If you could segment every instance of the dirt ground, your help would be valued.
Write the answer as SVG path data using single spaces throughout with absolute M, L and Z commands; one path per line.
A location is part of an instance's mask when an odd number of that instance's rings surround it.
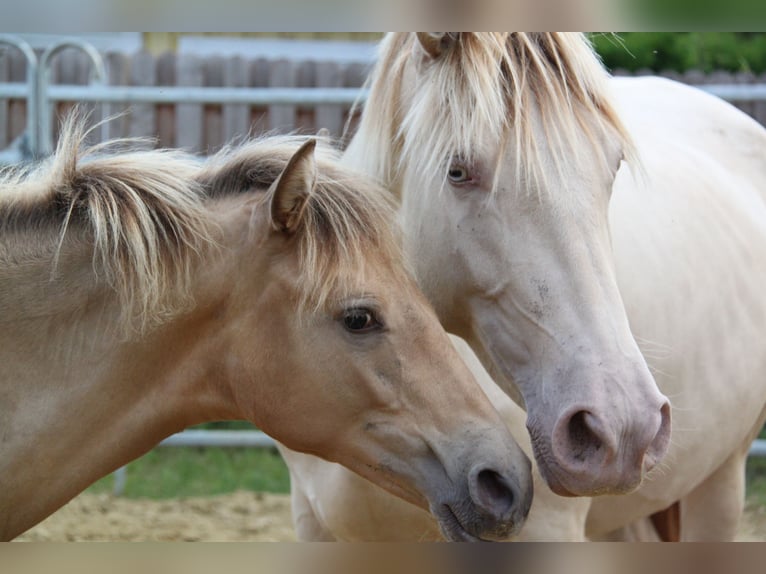
M 105 494 L 82 494 L 56 513 L 17 539 L 29 541 L 291 541 L 296 539 L 291 524 L 289 496 L 246 492 L 236 492 L 231 494 L 212 497 L 157 501 L 124 499 Z M 748 507 L 738 540 L 749 541 L 766 541 L 766 507 Z
M 141 500 L 120 498 L 107 494 L 81 494 L 57 512 L 21 536 L 16 540 L 41 541 L 290 541 L 296 539 L 292 527 L 289 496 L 239 491 L 231 494 L 212 497 L 163 500 Z

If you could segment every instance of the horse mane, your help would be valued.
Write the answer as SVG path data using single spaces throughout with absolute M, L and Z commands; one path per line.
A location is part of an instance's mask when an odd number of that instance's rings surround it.
M 207 161 L 178 150 L 134 150 L 146 140 L 124 139 L 87 147 L 84 118 L 75 112 L 64 122 L 55 154 L 38 165 L 7 168 L 0 173 L 0 268 L 20 267 L 32 259 L 53 262 L 52 277 L 57 277 L 59 257 L 71 240 L 93 243 L 93 272 L 117 292 L 122 310 L 121 324 L 129 330 L 155 326 L 191 302 L 190 293 L 192 272 L 202 250 L 216 245 L 209 203 L 224 196 L 268 189 L 305 138 L 268 138 L 225 149 Z M 363 268 L 361 257 L 372 248 L 396 258 L 399 247 L 392 228 L 393 209 L 386 194 L 363 177 L 334 164 L 337 154 L 324 145 L 318 147 L 319 180 L 306 211 L 299 243 L 304 301 L 323 305 L 333 287 L 355 280 Z
M 315 151 L 317 164 L 317 179 L 296 234 L 299 243 L 301 298 L 298 305 L 303 309 L 310 307 L 314 309 L 323 307 L 332 293 L 348 295 L 363 277 L 365 262 L 373 255 L 387 262 L 397 261 L 400 266 L 404 260 L 399 236 L 395 231 L 395 210 L 391 196 L 369 178 L 340 164 L 340 151 L 324 138 L 317 138 L 318 144 Z M 279 175 L 299 146 L 307 140 L 302 136 L 273 136 L 236 147 L 226 147 L 208 160 L 198 178 L 212 198 L 255 190 L 266 191 Z M 269 194 L 263 194 L 264 204 L 272 198 Z
M 598 151 L 597 138 L 605 133 L 617 135 L 627 160 L 635 159 L 634 148 L 611 103 L 606 84 L 608 75 L 585 35 L 569 33 L 460 33 L 438 58 L 427 61 L 423 52 L 417 61 L 417 89 L 401 94 L 406 67 L 418 53 L 418 40 L 413 33 L 391 33 L 380 44 L 378 61 L 369 79 L 370 93 L 358 131 L 365 134 L 363 144 L 349 146 L 349 164 L 360 166 L 382 182 L 396 181 L 407 168 L 408 157 L 420 157 L 418 173 L 447 173 L 445 162 L 454 155 L 470 161 L 475 154 L 477 142 L 491 142 L 499 147 L 506 138 L 515 143 L 521 159 L 517 168 L 517 182 L 545 183 L 547 170 L 540 153 L 543 146 L 552 146 L 556 170 L 563 174 L 563 167 L 577 148 L 578 133 L 584 133 Z M 538 113 L 545 131 L 545 138 L 535 137 L 531 113 Z M 402 101 L 409 101 L 409 106 L 403 110 Z
M 199 161 L 189 154 L 175 150 L 134 149 L 139 145 L 146 148 L 147 140 L 122 139 L 88 147 L 85 143 L 88 135 L 83 115 L 76 111 L 64 120 L 55 154 L 36 165 L 7 168 L 0 173 L 0 235 L 23 234 L 26 251 L 52 261 L 51 279 L 59 275 L 59 258 L 66 245 L 65 240 L 78 238 L 93 243 L 93 268 L 96 275 L 119 294 L 123 325 L 142 329 L 157 323 L 187 301 L 192 258 L 209 239 L 200 186 L 193 179 L 199 168 Z M 0 252 L 0 262 L 5 266 L 24 259 L 24 254 Z

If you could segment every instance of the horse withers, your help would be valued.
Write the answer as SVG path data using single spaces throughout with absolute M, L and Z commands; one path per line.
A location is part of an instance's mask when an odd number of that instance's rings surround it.
M 196 158 L 177 151 L 125 151 L 123 146 L 85 149 L 82 123 L 73 118 L 65 126 L 55 155 L 37 167 L 6 170 L 0 184 L 0 494 L 0 539 L 11 539 L 61 506 L 92 482 L 155 446 L 161 439 L 192 424 L 221 419 L 247 419 L 292 448 L 337 461 L 393 493 L 433 513 L 448 539 L 501 538 L 521 527 L 532 497 L 528 462 L 456 353 L 432 310 L 404 266 L 385 192 L 339 165 L 330 149 L 315 149 L 314 140 L 266 139 L 227 150 L 201 166 Z

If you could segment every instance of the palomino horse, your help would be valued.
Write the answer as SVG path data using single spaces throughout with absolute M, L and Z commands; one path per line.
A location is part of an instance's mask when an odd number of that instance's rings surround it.
M 400 499 L 396 498 L 341 466 L 315 457 L 296 452 L 279 445 L 279 449 L 290 470 L 293 520 L 297 536 L 300 540 L 361 542 L 370 541 L 399 542 L 444 540 L 439 527 L 429 513 Z M 519 541 L 584 541 L 584 522 L 592 499 L 584 497 L 561 497 L 553 494 L 537 472 L 533 472 L 534 484 L 534 496 L 529 514 L 522 529 L 513 539 Z M 456 337 L 452 337 L 454 344 L 486 394 L 505 421 L 526 452 L 531 456 L 531 446 L 524 426 L 525 414 L 492 380 L 465 342 Z
M 744 502 L 744 465 L 749 445 L 766 417 L 766 299 L 761 295 L 766 276 L 766 133 L 755 121 L 718 99 L 678 83 L 657 79 L 609 79 L 584 36 L 575 34 L 460 34 L 390 34 L 383 42 L 360 127 L 346 153 L 345 162 L 370 174 L 399 193 L 407 252 L 420 283 L 447 329 L 464 337 L 505 392 L 527 408 L 527 425 L 540 472 L 554 492 L 567 495 L 627 494 L 593 499 L 584 528 L 589 537 L 601 537 L 671 508 L 682 540 L 731 540 Z M 331 498 L 337 484 L 314 469 L 309 501 L 315 508 Z M 672 437 L 668 404 L 653 381 L 674 403 Z
M 102 146 L 84 150 L 81 122 L 69 120 L 55 156 L 36 169 L 7 171 L 0 186 L 0 319 L 3 327 L 0 351 L 0 538 L 9 540 L 45 517 L 101 476 L 152 448 L 160 439 L 197 422 L 222 419 L 246 418 L 290 447 L 340 463 L 395 494 L 435 514 L 447 538 L 504 537 L 519 528 L 532 500 L 529 463 L 449 342 L 434 313 L 404 267 L 386 192 L 339 166 L 331 150 L 314 150 L 315 140 L 267 139 L 222 153 L 201 167 L 195 158 L 176 151 L 112 152 Z

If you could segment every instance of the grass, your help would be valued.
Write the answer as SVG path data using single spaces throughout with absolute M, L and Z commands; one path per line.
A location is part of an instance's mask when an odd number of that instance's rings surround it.
M 748 460 L 747 467 L 747 495 L 749 504 L 766 507 L 766 458 L 762 457 L 752 457 Z
M 239 490 L 279 493 L 289 493 L 289 476 L 286 466 L 277 452 L 269 449 L 225 448 L 158 448 L 128 465 L 124 497 L 132 498 L 167 499 L 222 494 Z M 766 506 L 766 458 L 751 457 L 747 466 L 747 487 L 748 505 Z M 114 476 L 107 476 L 91 486 L 87 492 L 113 492 Z
M 128 465 L 127 474 L 123 496 L 130 498 L 162 499 L 222 494 L 239 490 L 281 493 L 289 493 L 289 478 L 287 468 L 278 453 L 272 450 L 244 448 L 173 448 L 157 448 Z M 97 482 L 89 488 L 88 492 L 113 492 L 115 478 L 111 475 Z
M 163 447 L 155 449 L 128 465 L 123 497 L 132 498 L 164 499 L 222 494 L 239 490 L 279 493 L 289 493 L 289 473 L 276 449 L 233 448 Z M 251 430 L 255 428 L 246 421 L 216 422 L 192 427 L 196 429 L 222 429 Z M 93 484 L 87 491 L 93 493 L 114 492 L 114 476 L 110 475 Z
M 289 493 L 289 476 L 287 468 L 277 451 L 272 449 L 232 448 L 186 448 L 168 447 L 156 449 L 128 465 L 126 485 L 123 495 L 128 498 L 142 498 L 159 499 L 217 495 L 240 490 L 278 493 Z M 748 504 L 766 507 L 766 457 L 750 457 L 747 466 L 747 490 Z M 241 422 L 208 423 L 194 428 L 221 429 L 253 429 L 252 425 Z M 111 475 L 100 480 L 89 488 L 88 492 L 113 492 L 114 479 Z M 759 437 L 766 438 L 766 429 Z

